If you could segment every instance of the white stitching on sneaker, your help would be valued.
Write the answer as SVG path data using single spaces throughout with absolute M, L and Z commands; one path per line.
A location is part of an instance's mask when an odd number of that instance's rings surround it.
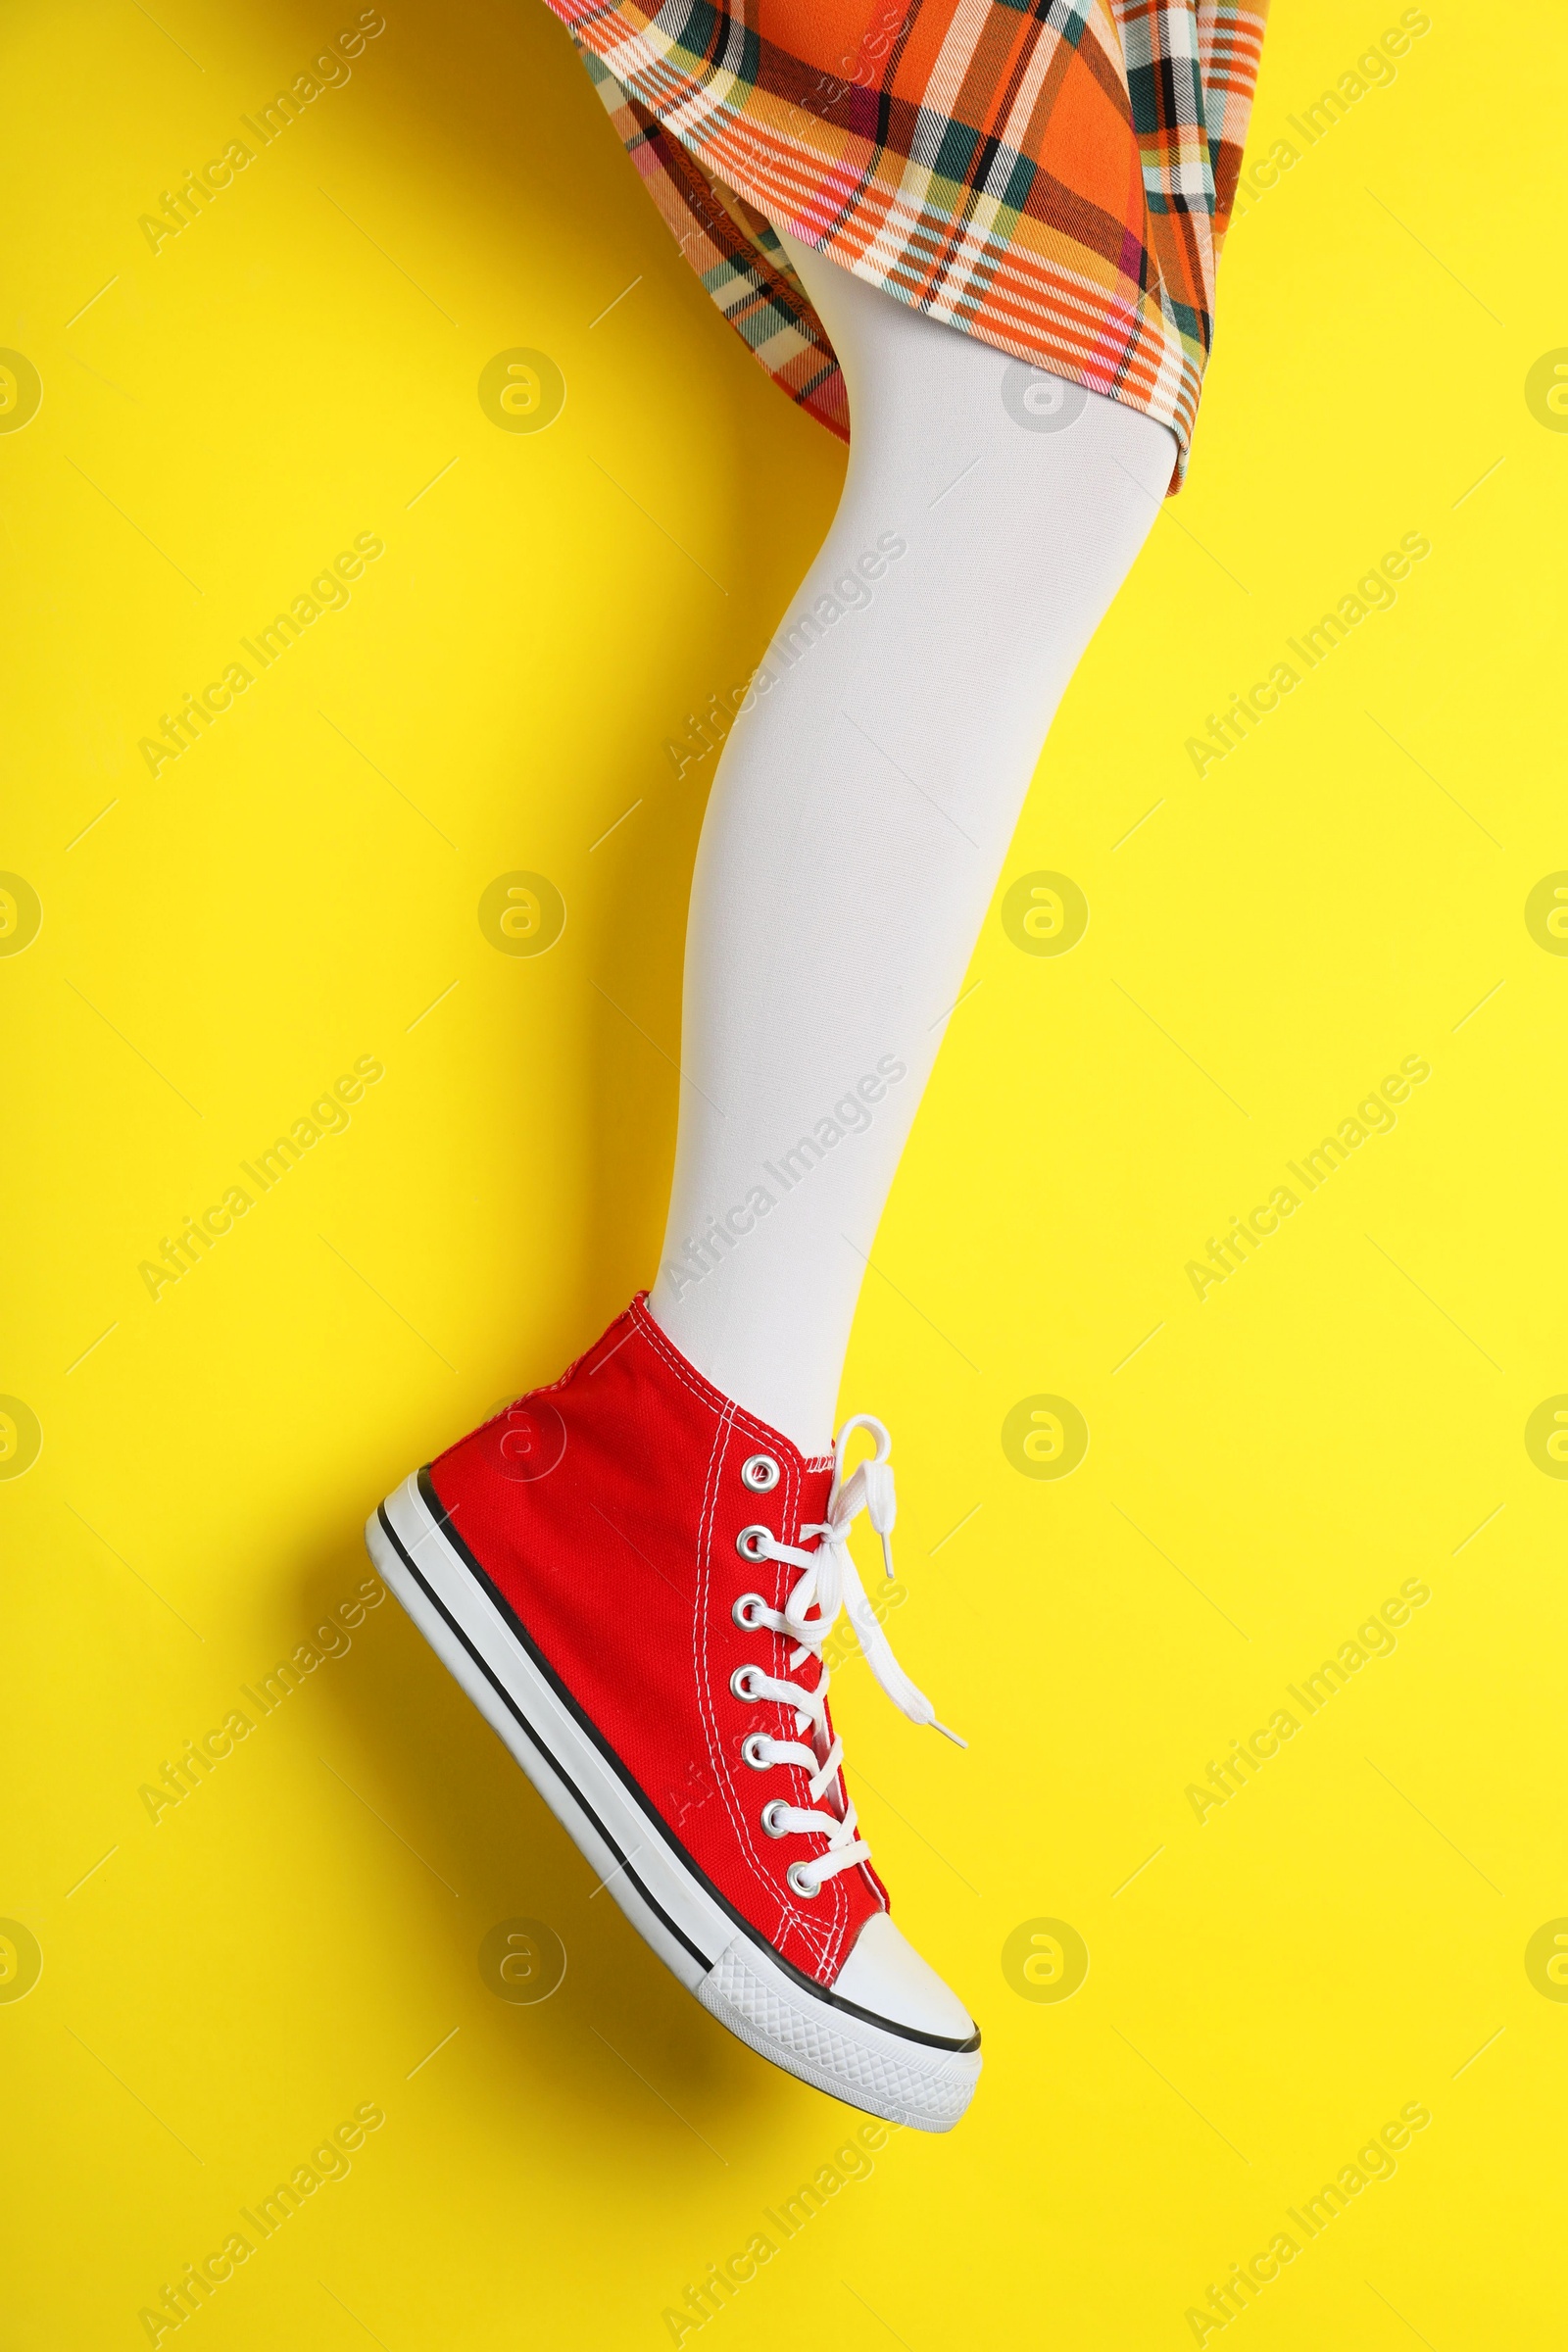
M 821 1809 L 818 1801 L 838 1779 L 844 1750 L 838 1736 L 828 1742 L 826 1703 L 830 1673 L 821 1652 L 842 1606 L 846 1609 L 867 1662 L 883 1690 L 911 1721 L 936 1728 L 961 1747 L 967 1743 L 938 1720 L 929 1701 L 900 1667 L 872 1612 L 847 1543 L 851 1526 L 863 1507 L 881 1539 L 886 1574 L 894 1576 L 890 1535 L 897 1519 L 890 1434 L 875 1416 L 857 1413 L 844 1424 L 835 1445 L 833 1483 L 825 1521 L 805 1526 L 800 1534 L 820 1538 L 810 1552 L 779 1542 L 765 1531 L 747 1530 L 754 1540 L 744 1557 L 789 1563 L 803 1570 L 781 1612 L 763 1606 L 754 1612 L 754 1622 L 796 1643 L 787 1662 L 792 1677 L 808 1656 L 816 1658 L 821 1672 L 811 1689 L 750 1667 L 752 1698 L 793 1707 L 797 1739 L 790 1742 L 755 1733 L 750 1740 L 763 1769 L 779 1764 L 798 1765 L 808 1774 L 809 1809 L 773 1800 L 769 1806 L 774 1836 L 803 1835 L 825 1837 L 825 1851 L 789 1869 L 789 1884 L 808 1901 L 836 1875 L 870 1859 L 870 1848 L 858 1835 L 856 1808 L 845 1791 L 843 1816 Z M 846 1479 L 843 1467 L 850 1439 L 861 1428 L 874 1438 L 876 1452 Z
M 755 1850 L 744 1808 L 751 1791 L 742 1792 L 737 1786 L 715 1706 L 710 1646 L 710 1605 L 709 1597 L 714 1577 L 713 1531 L 730 1445 L 745 1419 L 739 1408 L 724 1404 L 715 1413 L 714 1436 L 707 1472 L 698 1532 L 698 1599 L 692 1626 L 694 1673 L 710 1763 L 719 1795 L 733 1831 L 737 1857 L 753 1882 L 771 1922 L 765 1925 L 770 1940 L 779 1943 L 791 1929 L 799 1936 L 813 1967 L 820 1972 L 830 1965 L 843 1933 L 841 1889 L 834 1887 L 834 1919 L 808 1919 L 789 1903 Z M 798 1486 L 791 1470 L 783 1486 L 783 1498 L 788 1511 L 798 1506 Z
M 714 1422 L 714 1449 L 710 1459 L 698 1539 L 698 1606 L 693 1628 L 693 1664 L 710 1760 L 721 1800 L 735 1833 L 737 1852 L 772 1910 L 770 1940 L 780 1944 L 789 1932 L 798 1936 L 810 1953 L 816 1973 L 825 1977 L 836 1962 L 850 1924 L 851 1908 L 843 1886 L 832 1886 L 832 1918 L 812 1918 L 784 1898 L 757 1856 L 740 1808 L 740 1793 L 713 1710 L 708 1676 L 708 1598 L 711 1578 L 711 1530 L 717 1502 L 717 1474 L 729 1436 L 744 1437 L 750 1449 L 774 1451 L 785 1473 L 782 1488 L 773 1492 L 788 1524 L 797 1508 L 799 1474 L 789 1449 L 779 1451 L 778 1433 L 713 1389 L 670 1344 L 642 1298 L 628 1307 L 633 1333 Z M 802 1469 L 806 1475 L 831 1467 L 833 1456 L 804 1458 Z
M 735 1837 L 737 1853 L 767 1904 L 778 1905 L 778 1889 L 753 1854 L 742 1805 L 729 1767 L 711 1687 L 711 1669 L 709 1655 L 710 1609 L 708 1597 L 713 1575 L 712 1535 L 732 1423 L 729 1414 L 720 1411 L 715 1420 L 699 1521 L 697 1556 L 698 1589 L 692 1627 L 694 1680 L 715 1784 Z

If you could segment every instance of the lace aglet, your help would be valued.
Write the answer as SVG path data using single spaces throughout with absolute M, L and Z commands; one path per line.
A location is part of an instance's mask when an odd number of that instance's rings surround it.
M 886 1578 L 891 1581 L 895 1576 L 890 1534 L 885 1532 L 881 1537 L 881 1543 L 884 1560 Z
M 961 1749 L 967 1750 L 969 1742 L 933 1716 L 931 1719 L 932 1727 L 938 1730 L 947 1739 Z

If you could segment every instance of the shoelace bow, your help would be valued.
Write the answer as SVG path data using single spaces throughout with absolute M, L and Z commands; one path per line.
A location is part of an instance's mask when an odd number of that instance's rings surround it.
M 968 1744 L 937 1718 L 931 1702 L 901 1668 L 868 1600 L 847 1540 L 854 1522 L 863 1508 L 881 1541 L 886 1576 L 894 1578 L 891 1539 L 897 1510 L 889 1431 L 874 1415 L 855 1414 L 843 1425 L 835 1444 L 834 1476 L 825 1521 L 802 1526 L 801 1536 L 820 1539 L 810 1551 L 760 1532 L 748 1556 L 799 1566 L 803 1572 L 780 1612 L 758 1600 L 743 1621 L 755 1628 L 765 1627 L 795 1643 L 787 1662 L 792 1678 L 808 1657 L 815 1657 L 821 1670 L 813 1688 L 749 1668 L 749 1695 L 794 1707 L 796 1738 L 792 1742 L 754 1733 L 746 1743 L 760 1768 L 790 1762 L 808 1771 L 811 1808 L 775 1800 L 763 1808 L 763 1825 L 770 1836 L 810 1835 L 826 1837 L 826 1851 L 787 1873 L 797 1892 L 809 1897 L 832 1876 L 869 1859 L 870 1848 L 858 1835 L 856 1808 L 846 1793 L 843 1817 L 820 1808 L 817 1801 L 833 1787 L 843 1760 L 842 1739 L 828 1740 L 827 1695 L 831 1675 L 822 1650 L 842 1608 L 846 1610 L 867 1663 L 887 1696 L 916 1725 L 934 1727 L 960 1747 Z M 862 1428 L 875 1440 L 876 1452 L 845 1479 L 844 1464 L 850 1439 Z

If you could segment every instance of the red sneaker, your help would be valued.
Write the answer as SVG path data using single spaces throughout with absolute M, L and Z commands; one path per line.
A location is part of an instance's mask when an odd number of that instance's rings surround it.
M 901 1672 L 869 1608 L 845 1538 L 864 1506 L 888 1557 L 895 1508 L 887 1430 L 863 1414 L 845 1424 L 834 1455 L 814 1460 L 717 1392 L 675 1348 L 639 1298 L 561 1380 L 511 1406 L 402 1486 L 368 1523 L 368 1546 L 383 1579 L 508 1746 L 643 1937 L 717 2020 L 771 2062 L 858 2108 L 919 2129 L 950 2130 L 967 2107 L 980 2069 L 979 2034 L 963 2006 L 896 1929 L 842 1780 L 821 1646 L 844 1604 L 877 1680 L 916 1723 L 935 1723 L 930 1705 Z M 845 1448 L 858 1428 L 875 1437 L 876 1456 L 845 1476 Z

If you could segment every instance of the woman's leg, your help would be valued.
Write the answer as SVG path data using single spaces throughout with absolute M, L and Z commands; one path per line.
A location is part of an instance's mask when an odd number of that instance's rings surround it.
M 846 487 L 832 526 L 767 654 L 756 703 L 736 720 L 718 767 L 697 858 L 686 950 L 680 1122 L 670 1217 L 650 1305 L 659 1324 L 714 1385 L 812 1453 L 826 1448 L 856 1300 L 884 1201 L 1054 713 L 1080 657 L 1145 539 L 1169 480 L 1176 447 L 1168 430 L 1136 411 L 1032 370 L 906 307 L 785 237 L 786 247 L 834 341 L 849 387 L 854 434 Z

